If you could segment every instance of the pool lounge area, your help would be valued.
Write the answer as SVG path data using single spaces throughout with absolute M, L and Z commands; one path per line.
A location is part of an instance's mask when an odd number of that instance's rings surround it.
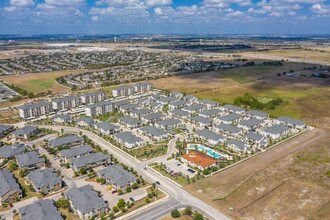
M 188 144 L 187 147 L 187 149 L 192 150 L 197 150 L 205 154 L 218 160 L 233 160 L 233 157 L 229 155 L 219 152 L 208 147 L 204 146 L 200 144 Z

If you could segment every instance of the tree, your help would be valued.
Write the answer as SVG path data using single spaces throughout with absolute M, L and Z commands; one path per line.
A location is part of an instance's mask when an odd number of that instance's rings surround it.
M 187 215 L 191 216 L 193 214 L 192 209 L 190 206 L 187 206 L 184 211 L 184 214 Z
M 79 171 L 81 174 L 86 174 L 86 168 L 85 167 L 81 167 Z
M 131 187 L 129 186 L 127 186 L 126 191 L 128 193 L 132 191 Z
M 133 190 L 134 189 L 137 189 L 138 187 L 138 185 L 135 181 L 132 185 Z
M 146 203 L 150 203 L 150 199 L 148 198 L 146 198 L 145 201 Z
M 120 208 L 124 207 L 125 206 L 125 202 L 124 199 L 120 199 L 117 204 L 117 207 Z
M 194 220 L 204 220 L 204 216 L 200 213 L 196 212 L 194 215 Z
M 10 172 L 11 172 L 17 169 L 17 165 L 14 161 L 14 163 L 11 163 L 8 169 Z
M 174 218 L 178 218 L 182 215 L 181 214 L 178 209 L 175 209 L 171 211 L 171 216 Z
M 116 214 L 119 210 L 117 206 L 114 206 L 112 210 L 113 210 Z

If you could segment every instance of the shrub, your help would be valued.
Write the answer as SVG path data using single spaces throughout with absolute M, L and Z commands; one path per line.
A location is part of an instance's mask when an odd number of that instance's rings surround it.
M 150 203 L 150 199 L 148 198 L 146 198 L 145 201 L 146 203 Z
M 119 210 L 117 206 L 114 206 L 112 210 L 113 210 L 116 214 Z
M 184 214 L 187 215 L 191 216 L 193 214 L 192 209 L 190 206 L 187 206 L 184 211 Z
M 182 215 L 181 214 L 178 209 L 175 209 L 171 211 L 171 216 L 174 218 L 178 218 Z

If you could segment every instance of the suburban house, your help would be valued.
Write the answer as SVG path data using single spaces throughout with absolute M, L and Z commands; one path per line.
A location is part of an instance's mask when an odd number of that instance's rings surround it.
M 221 116 L 223 112 L 223 110 L 217 109 L 209 109 L 205 110 L 199 113 L 199 117 L 200 116 L 207 118 L 213 118 L 219 116 Z
M 134 94 L 134 87 L 132 86 L 122 85 L 124 86 L 120 86 L 116 88 L 112 89 L 112 96 L 115 97 L 129 96 Z
M 197 113 L 202 111 L 203 110 L 207 109 L 207 106 L 203 104 L 195 104 L 182 108 L 182 110 L 186 111 L 191 114 Z
M 138 83 L 133 85 L 134 91 L 134 93 L 145 93 L 152 90 L 153 89 L 153 85 L 151 83 L 147 82 L 140 82 L 142 83 Z
M 45 169 L 32 171 L 32 172 L 28 174 L 26 178 L 27 178 L 28 182 L 32 184 L 33 188 L 39 193 L 47 194 L 49 193 L 58 191 L 62 189 L 62 180 L 58 175 L 55 169 L 53 168 L 47 168 Z
M 55 205 L 53 200 L 45 199 L 43 200 L 37 200 L 32 203 L 32 204 L 19 208 L 18 211 L 20 219 L 21 220 L 64 220 L 61 214 L 57 209 Z
M 107 122 L 102 122 L 95 124 L 95 128 L 102 134 L 107 135 L 113 134 L 119 131 L 120 127 L 117 125 Z
M 23 119 L 25 119 L 37 117 L 50 114 L 50 113 L 54 112 L 52 103 L 48 102 L 41 102 L 37 103 L 29 104 L 22 105 L 16 108 L 19 110 L 19 116 Z
M 177 119 L 173 118 L 167 118 L 169 119 L 165 119 L 161 121 L 157 121 L 155 124 L 156 127 L 161 128 L 167 130 L 172 130 L 179 127 L 181 123 L 181 121 Z
M 190 116 L 190 115 L 191 114 L 186 111 L 184 111 L 180 109 L 175 109 L 172 111 L 168 113 L 173 117 L 180 119 L 182 119 L 184 121 L 188 121 Z
M 168 95 L 177 99 L 179 99 L 183 98 L 184 95 L 182 93 L 178 92 L 172 92 Z
M 141 108 L 143 109 L 135 109 L 130 112 L 130 116 L 137 118 L 141 118 L 141 116 L 146 115 L 154 112 L 150 109 L 146 108 Z
M 90 127 L 94 125 L 94 119 L 86 117 L 81 117 L 83 118 L 79 118 L 76 122 L 77 125 L 81 127 Z
M 127 105 L 131 103 L 126 99 L 125 99 L 123 100 L 114 101 L 113 104 L 115 110 L 119 110 L 121 106 Z
M 149 137 L 154 140 L 162 140 L 168 138 L 169 134 L 168 132 L 162 129 L 152 126 L 147 126 L 139 128 L 140 133 L 142 133 L 142 135 L 145 135 Z
M 71 136 L 67 136 L 59 137 L 55 139 L 49 140 L 48 145 L 48 146 L 52 148 L 56 148 L 60 146 L 67 146 L 71 147 L 84 144 L 84 138 L 80 136 L 74 135 L 69 135 Z
M 36 135 L 38 134 L 39 130 L 40 129 L 36 126 L 25 126 L 20 129 L 13 132 L 12 133 L 13 137 L 20 140 L 30 140 L 31 136 Z
M 142 121 L 141 121 L 138 119 L 130 117 L 122 117 L 118 118 L 118 120 L 119 123 L 127 128 L 131 129 L 140 127 L 142 125 Z
M 269 114 L 258 110 L 250 110 L 245 112 L 245 116 L 247 116 L 253 118 L 262 119 L 260 120 L 265 119 L 269 117 Z
M 114 106 L 113 102 L 109 101 L 101 101 L 103 102 L 99 102 L 85 106 L 85 112 L 86 116 L 92 117 L 107 114 L 105 113 L 113 112 L 114 110 Z
M 196 117 L 191 117 L 190 119 L 191 123 L 192 123 L 200 127 L 200 128 L 211 127 L 213 123 L 212 119 L 203 117 L 201 116 L 194 116 Z
M 246 144 L 246 143 L 240 140 L 232 139 L 228 139 L 226 142 L 226 147 L 231 149 L 236 152 L 243 153 L 248 152 L 246 153 L 251 153 L 251 150 L 250 145 Z
M 56 124 L 63 124 L 70 123 L 72 120 L 70 116 L 71 115 L 66 115 L 66 114 L 64 115 L 56 115 L 52 117 L 52 122 Z
M 213 128 L 214 131 L 218 133 L 222 133 L 226 135 L 228 138 L 228 136 L 233 137 L 237 137 L 244 133 L 243 132 L 241 128 L 228 124 L 222 124 L 218 125 L 214 127 Z
M 280 117 L 274 120 L 278 122 L 278 123 L 282 123 L 290 127 L 298 129 L 302 129 L 307 126 L 306 125 L 305 122 L 298 120 L 288 117 Z
M 260 128 L 264 123 L 264 121 L 260 119 L 256 118 L 252 118 L 250 119 L 241 121 L 238 123 L 238 127 L 239 127 L 246 131 L 251 130 L 255 130 L 256 128 Z
M 214 121 L 215 123 L 220 124 L 231 124 L 235 123 L 239 121 L 241 117 L 239 114 L 234 113 L 230 113 L 230 114 L 215 118 Z
M 69 159 L 69 162 L 73 170 L 78 171 L 80 170 L 80 168 L 91 168 L 103 165 L 105 165 L 111 162 L 111 159 L 109 155 L 99 152 L 95 152 L 97 153 L 87 154 L 83 155 L 79 157 L 73 157 Z
M 159 121 L 165 118 L 165 115 L 161 113 L 152 113 L 150 114 L 144 115 L 141 117 L 144 122 L 149 123 L 156 123 L 154 122 Z
M 114 135 L 115 139 L 121 144 L 125 146 L 125 147 L 130 149 L 136 147 L 141 146 L 143 142 L 143 140 L 139 137 L 133 134 L 132 132 L 128 131 L 123 131 L 125 132 L 121 132 Z
M 131 101 L 134 102 L 132 103 L 143 105 L 144 106 L 148 104 L 150 100 L 149 98 L 145 97 L 140 97 L 138 98 L 137 98 Z
M 262 136 L 262 135 L 252 131 L 249 131 L 244 138 L 244 140 L 248 143 L 252 145 L 257 145 L 255 146 L 260 147 L 267 146 L 269 143 L 269 141 L 267 137 Z
M 73 210 L 78 216 L 79 218 L 83 220 L 87 220 L 93 217 L 99 217 L 105 215 L 110 211 L 108 206 L 104 200 L 105 199 L 101 198 L 91 185 L 86 185 L 79 188 L 72 188 L 65 192 L 64 195 L 69 201 L 71 206 Z
M 12 173 L 11 174 L 8 170 L 2 169 L 0 171 L 0 203 L 1 205 L 5 203 L 11 203 L 21 198 L 22 196 L 22 192 L 19 185 L 16 181 Z
M 181 157 L 181 161 L 184 163 L 189 165 L 193 167 L 197 167 L 199 170 L 203 170 L 217 165 L 218 161 L 215 159 L 211 157 L 196 151 L 190 151 L 186 154 L 185 154 Z
M 228 105 L 224 105 L 223 104 L 222 109 L 224 109 L 224 111 L 232 113 L 241 114 L 243 114 L 245 111 L 245 109 L 237 106 L 226 104 Z
M 15 126 L 9 125 L 0 125 L 0 138 L 5 136 L 11 132 L 12 130 L 13 132 L 14 127 Z
M 94 92 L 85 94 L 83 94 L 80 96 L 82 104 L 92 104 L 98 102 L 104 101 L 106 97 L 106 93 L 103 91 L 98 91 Z
M 30 151 L 32 152 L 28 152 L 16 155 L 16 160 L 18 165 L 20 169 L 35 170 L 45 166 L 45 158 L 41 157 L 37 151 Z
M 178 101 L 174 101 L 168 104 L 168 108 L 172 110 L 177 109 L 179 109 L 185 107 L 189 105 L 189 102 L 184 100 L 176 100 Z
M 189 103 L 194 103 L 198 101 L 197 97 L 190 95 L 186 95 L 188 96 L 184 96 L 182 99 L 191 102 Z
M 201 100 L 200 99 L 199 103 L 206 105 L 208 109 L 215 108 L 213 107 L 218 107 L 219 105 L 219 103 L 211 100 L 205 99 Z
M 73 158 L 77 158 L 84 155 L 93 153 L 93 149 L 88 145 L 83 145 L 68 149 L 64 149 L 60 151 L 59 152 L 59 156 L 64 159 L 64 162 L 69 162 L 69 159 Z
M 133 174 L 126 170 L 120 165 L 111 165 L 109 166 L 96 172 L 98 177 L 98 178 L 102 178 L 106 180 L 106 183 L 117 189 L 122 189 L 133 184 L 137 179 Z
M 156 101 L 164 105 L 168 104 L 177 100 L 178 99 L 176 99 L 172 97 L 162 97 L 158 100 Z
M 261 132 L 262 135 L 272 138 L 274 140 L 278 139 L 284 136 L 289 134 L 290 130 L 290 128 L 283 124 L 277 124 L 279 125 L 274 125 L 265 129 L 262 131 Z
M 224 143 L 225 139 L 223 136 L 216 133 L 207 129 L 202 129 L 204 130 L 197 130 L 195 133 L 197 136 L 199 138 L 204 141 L 205 141 L 211 145 L 215 145 L 219 144 Z
M 7 159 L 11 159 L 15 157 L 15 156 L 24 152 L 28 150 L 29 148 L 30 147 L 24 144 L 13 144 L 11 145 L 7 145 L 0 148 L 0 158 Z
M 129 104 L 123 105 L 119 107 L 119 110 L 124 113 L 129 114 L 131 111 L 140 107 L 138 104 L 134 104 L 130 103 Z
M 154 111 L 158 111 L 162 110 L 164 105 L 161 103 L 155 101 L 151 101 L 148 103 L 148 107 L 154 110 Z
M 67 97 L 60 98 L 52 101 L 53 109 L 58 111 L 67 110 L 73 109 L 78 107 L 82 104 L 81 103 L 80 97 L 74 96 L 65 96 Z

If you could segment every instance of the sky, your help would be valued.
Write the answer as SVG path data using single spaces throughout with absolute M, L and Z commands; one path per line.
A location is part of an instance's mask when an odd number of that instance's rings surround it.
M 0 0 L 0 34 L 121 34 L 136 34 L 140 33 L 151 34 L 330 34 L 330 0 Z

